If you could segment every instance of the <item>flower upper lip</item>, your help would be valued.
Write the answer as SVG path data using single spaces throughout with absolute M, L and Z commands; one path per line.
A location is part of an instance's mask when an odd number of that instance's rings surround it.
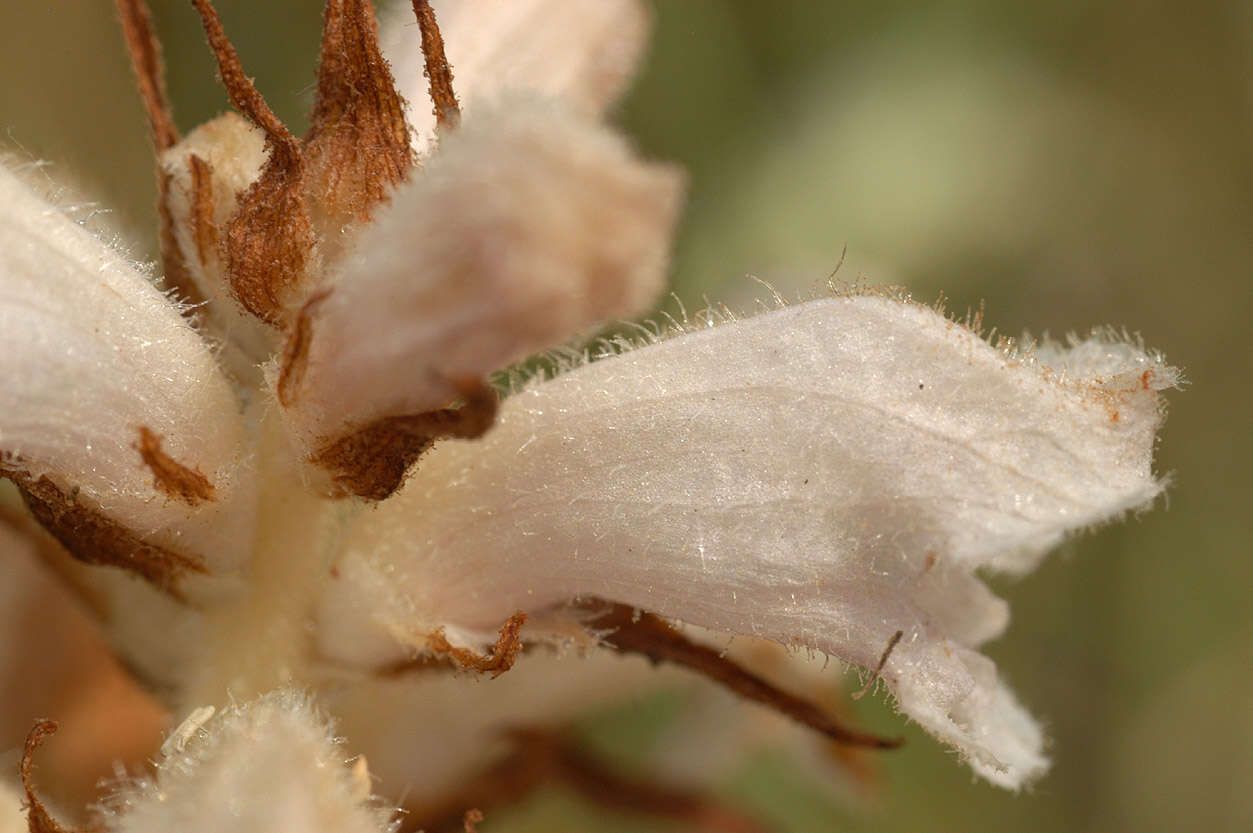
M 559 642 L 597 631 L 575 600 L 594 598 L 702 627 L 814 649 L 880 672 L 906 714 L 958 749 L 984 777 L 1017 788 L 1045 771 L 1042 732 L 975 648 L 1004 629 L 1008 609 L 974 576 L 975 569 L 1027 570 L 1066 534 L 1148 504 L 1163 488 L 1152 472 L 1152 446 L 1163 415 L 1159 391 L 1178 379 L 1159 357 L 1103 334 L 1031 355 L 996 345 L 931 309 L 889 292 L 847 291 L 750 319 L 677 323 L 672 333 L 567 362 L 558 378 L 515 384 L 498 412 L 491 372 L 649 307 L 661 289 L 684 179 L 676 169 L 642 160 L 597 117 L 619 91 L 642 39 L 643 14 L 631 0 L 567 5 L 541 0 L 482 21 L 468 2 L 444 26 L 465 117 L 448 89 L 404 118 L 401 92 L 420 82 L 412 27 L 393 26 L 401 93 L 376 47 L 373 11 L 366 0 L 329 0 L 313 128 L 303 140 L 287 132 L 246 77 L 208 1 L 196 0 L 231 99 L 248 121 L 228 115 L 180 138 L 170 120 L 146 6 L 118 0 L 158 151 L 164 270 L 207 302 L 196 325 L 129 263 L 47 204 L 10 171 L 0 175 L 0 473 L 17 481 L 36 517 L 81 559 L 130 568 L 191 607 L 119 604 L 115 615 L 195 620 L 194 668 L 166 681 L 197 702 L 317 677 L 327 661 L 371 671 L 417 651 L 473 658 L 506 621 L 512 661 L 522 639 Z M 569 33 L 547 23 L 560 5 L 589 41 L 562 51 Z M 436 60 L 429 82 L 452 83 Z M 223 370 L 207 338 L 222 344 Z

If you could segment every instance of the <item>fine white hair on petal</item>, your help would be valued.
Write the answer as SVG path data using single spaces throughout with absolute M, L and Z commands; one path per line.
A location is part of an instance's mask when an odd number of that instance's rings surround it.
M 0 171 L 0 378 L 0 449 L 5 467 L 27 473 L 34 481 L 44 476 L 79 503 L 106 516 L 146 542 L 200 558 L 212 573 L 227 572 L 241 565 L 253 520 L 253 478 L 243 459 L 245 429 L 234 393 L 202 338 L 182 319 L 177 308 L 124 258 L 66 216 L 6 169 Z M 178 499 L 158 490 L 140 452 L 142 427 L 159 440 L 162 453 L 190 470 L 198 470 L 212 487 L 213 498 L 196 503 Z
M 275 830 L 308 833 L 386 833 L 394 828 L 389 813 L 369 798 L 371 791 L 361 783 L 362 771 L 354 772 L 331 726 L 304 694 L 282 689 L 242 705 L 231 705 L 216 717 L 204 718 L 211 710 L 197 710 L 190 721 L 177 729 L 181 743 L 169 743 L 154 775 L 122 784 L 102 805 L 102 820 L 110 833 L 202 833 L 270 833 Z
M 322 649 L 344 659 L 377 655 L 394 636 L 448 626 L 489 634 L 509 615 L 585 595 L 609 598 L 704 627 L 812 648 L 872 668 L 896 631 L 904 632 L 882 674 L 905 713 L 956 747 L 986 776 L 1005 786 L 1019 786 L 1044 770 L 1040 731 L 998 681 L 994 666 L 972 649 L 1004 630 L 1008 610 L 972 573 L 977 568 L 1022 569 L 1067 534 L 1147 504 L 1162 490 L 1150 466 L 1162 409 L 1157 390 L 1175 384 L 1177 373 L 1137 347 L 1086 341 L 1058 357 L 1092 355 L 1060 372 L 1028 356 L 1000 350 L 930 308 L 886 296 L 865 294 L 826 298 L 678 337 L 578 368 L 505 400 L 495 429 L 476 443 L 444 442 L 430 452 L 400 494 L 356 519 L 322 610 Z
M 454 77 L 453 87 L 465 112 L 510 93 L 527 92 L 562 100 L 575 110 L 598 116 L 626 89 L 646 42 L 651 20 L 646 8 L 637 0 L 434 0 L 433 5 Z M 381 41 L 385 57 L 390 61 L 400 94 L 410 103 L 409 117 L 415 150 L 425 156 L 436 143 L 436 124 L 430 100 L 416 19 L 409 0 L 401 0 L 383 17 Z
M 486 108 L 467 118 L 418 177 L 398 189 L 371 226 L 362 230 L 326 294 L 307 305 L 309 341 L 305 370 L 288 409 L 300 433 L 324 438 L 380 417 L 439 408 L 460 395 L 455 382 L 481 378 L 511 362 L 581 334 L 601 322 L 646 311 L 665 284 L 670 236 L 681 202 L 682 176 L 676 168 L 640 161 L 621 136 L 547 103 L 528 101 L 497 109 Z

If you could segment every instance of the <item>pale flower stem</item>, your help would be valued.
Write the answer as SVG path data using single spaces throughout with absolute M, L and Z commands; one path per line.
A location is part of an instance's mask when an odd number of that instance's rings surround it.
M 207 612 L 202 657 L 182 698 L 182 705 L 187 708 L 209 704 L 225 705 L 228 696 L 243 700 L 307 676 L 310 612 L 328 570 L 330 545 L 334 540 L 325 500 L 304 489 L 291 489 L 291 482 L 299 477 L 287 438 L 273 409 L 261 418 L 256 464 L 261 472 L 257 535 L 254 540 L 247 591 L 238 599 Z

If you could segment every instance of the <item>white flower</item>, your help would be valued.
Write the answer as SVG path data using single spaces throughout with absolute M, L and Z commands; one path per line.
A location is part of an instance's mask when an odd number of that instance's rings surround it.
M 649 616 L 632 624 L 627 607 L 700 628 L 814 650 L 875 671 L 905 713 L 960 752 L 983 777 L 1015 789 L 1045 771 L 1041 731 L 976 649 L 1007 626 L 1007 609 L 975 576 L 976 569 L 1025 572 L 1065 535 L 1148 505 L 1163 488 L 1150 466 L 1164 390 L 1178 374 L 1140 345 L 1099 333 L 1065 347 L 994 345 L 938 312 L 888 292 L 848 291 L 745 319 L 705 311 L 631 344 L 568 359 L 556 378 L 516 383 L 498 410 L 488 374 L 647 308 L 661 289 L 682 180 L 674 169 L 641 160 L 596 118 L 624 85 L 647 26 L 635 2 L 467 2 L 438 10 L 464 112 L 458 110 L 426 3 L 416 2 L 435 111 L 404 110 L 374 41 L 374 14 L 363 0 L 328 1 L 318 99 L 309 137 L 291 137 L 247 79 L 206 0 L 196 0 L 238 116 L 223 116 L 180 140 L 169 121 L 144 4 L 118 0 L 159 149 L 165 279 L 203 304 L 194 321 L 127 261 L 6 171 L 0 180 L 0 471 L 17 483 L 34 517 L 78 559 L 129 569 L 157 590 L 96 572 L 84 580 L 100 598 L 114 639 L 150 680 L 168 688 L 176 712 L 227 706 L 227 716 L 193 721 L 173 735 L 157 777 L 119 793 L 109 820 L 112 829 L 264 829 L 309 818 L 330 829 L 386 828 L 301 696 L 264 693 L 296 684 L 318 690 L 347 726 L 350 753 L 367 746 L 381 793 L 435 799 L 499 754 L 488 738 L 510 716 L 540 723 L 639 682 L 645 663 L 608 657 L 594 643 L 671 659 L 683 652 L 690 667 L 743 674 Z M 468 699 L 451 678 L 378 700 L 376 672 L 433 656 L 500 674 L 524 643 L 581 646 L 559 657 L 529 657 L 470 709 L 423 713 L 438 687 L 454 702 Z M 410 101 L 419 101 L 419 33 L 399 12 L 385 36 Z M 197 812 L 226 795 L 224 817 Z

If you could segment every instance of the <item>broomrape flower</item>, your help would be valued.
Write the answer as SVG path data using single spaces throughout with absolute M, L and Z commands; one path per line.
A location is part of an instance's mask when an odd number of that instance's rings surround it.
M 637 342 L 566 354 L 555 377 L 503 383 L 503 402 L 488 377 L 510 364 L 647 310 L 661 292 L 683 178 L 674 168 L 642 160 L 599 117 L 627 82 L 648 24 L 635 1 L 466 3 L 394 9 L 379 46 L 370 2 L 327 0 L 312 130 L 298 139 L 276 118 L 245 73 L 209 1 L 194 0 L 235 112 L 180 136 L 164 99 L 160 54 L 143 0 L 116 2 L 157 146 L 164 290 L 9 170 L 0 175 L 0 472 L 17 485 L 30 516 L 76 559 L 98 567 L 73 574 L 131 667 L 187 721 L 167 736 L 156 771 L 123 784 L 105 804 L 100 823 L 110 830 L 388 830 L 390 802 L 469 808 L 474 792 L 457 792 L 503 759 L 502 726 L 550 725 L 579 706 L 636 685 L 650 669 L 627 653 L 686 666 L 846 743 L 894 745 L 844 727 L 814 704 L 701 643 L 700 628 L 837 657 L 884 681 L 902 712 L 952 747 L 985 779 L 1016 789 L 1045 772 L 1041 731 L 976 648 L 1006 628 L 1007 608 L 974 576 L 977 570 L 1024 573 L 1067 534 L 1149 505 L 1163 488 L 1150 467 L 1164 390 L 1179 379 L 1157 354 L 1109 333 L 1018 349 L 894 292 L 855 290 L 741 319 L 726 312 L 683 316 Z M 549 777 L 590 765 L 550 736 L 514 730 L 512 740 Z M 52 726 L 37 726 L 22 762 L 32 830 L 59 829 L 29 781 L 34 750 Z M 346 732 L 342 749 L 310 696 L 331 710 Z M 477 684 L 441 666 L 507 676 Z

